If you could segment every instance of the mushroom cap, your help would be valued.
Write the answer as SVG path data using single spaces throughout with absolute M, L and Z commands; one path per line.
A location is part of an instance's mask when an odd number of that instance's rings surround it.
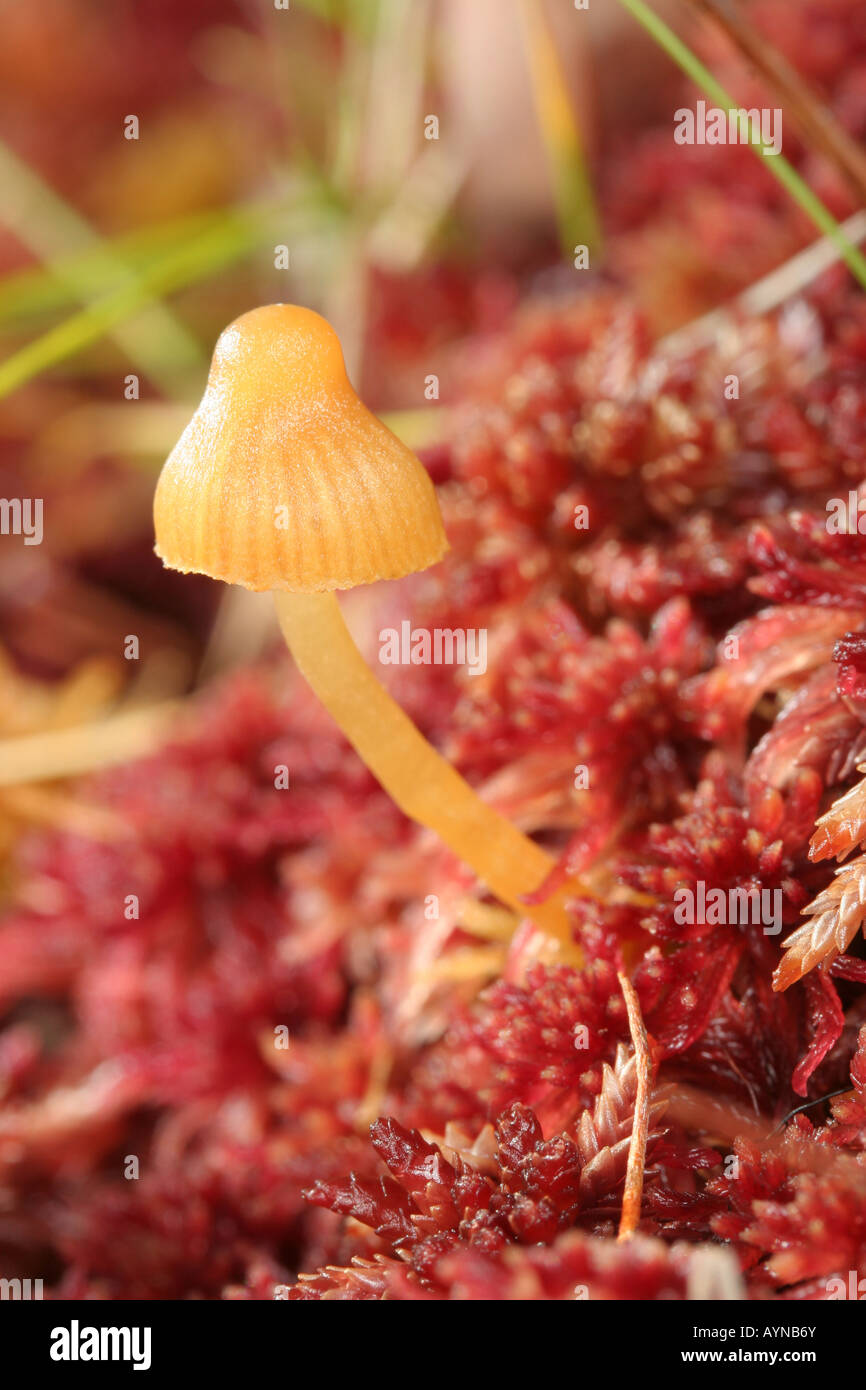
M 438 561 L 448 548 L 435 491 L 422 463 L 360 400 L 349 382 L 337 334 L 321 316 L 301 306 L 274 304 L 247 312 L 226 328 L 216 346 L 203 399 L 161 471 L 154 502 L 156 552 L 170 569 L 200 573 L 254 590 L 279 589 L 302 592 L 341 589 L 416 572 Z

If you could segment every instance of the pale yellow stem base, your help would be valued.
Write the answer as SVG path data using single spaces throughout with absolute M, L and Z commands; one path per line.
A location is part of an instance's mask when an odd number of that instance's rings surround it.
M 572 940 L 564 901 L 583 894 L 576 884 L 542 903 L 527 908 L 520 898 L 538 888 L 554 867 L 554 860 L 495 810 L 485 804 L 457 771 L 429 744 L 367 666 L 348 631 L 334 593 L 303 594 L 278 591 L 274 594 L 279 621 L 285 640 L 302 674 L 376 779 L 408 817 L 433 830 L 501 901 L 565 943 Z

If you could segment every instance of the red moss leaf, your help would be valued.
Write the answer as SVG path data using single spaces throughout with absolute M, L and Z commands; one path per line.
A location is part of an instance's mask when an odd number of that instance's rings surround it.
M 841 1035 L 844 1024 L 844 1017 L 838 994 L 827 971 L 819 970 L 806 979 L 806 985 L 810 1039 L 809 1051 L 796 1068 L 792 1080 L 793 1089 L 800 1095 L 806 1095 L 809 1079 Z
M 343 1183 L 320 1181 L 304 1192 L 305 1198 L 311 1203 L 354 1218 L 394 1243 L 410 1238 L 415 1234 L 412 1222 L 413 1207 L 409 1196 L 399 1183 L 388 1177 L 369 1179 L 353 1174 Z

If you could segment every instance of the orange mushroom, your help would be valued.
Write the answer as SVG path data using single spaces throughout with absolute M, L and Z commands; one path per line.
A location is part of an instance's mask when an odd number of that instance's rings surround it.
M 380 784 L 409 817 L 435 831 L 500 900 L 556 937 L 570 939 L 564 901 L 582 892 L 576 885 L 528 908 L 522 900 L 542 884 L 555 864 L 550 856 L 486 803 L 422 735 L 378 681 L 359 652 L 343 620 L 334 591 L 417 572 L 437 562 L 448 548 L 434 487 L 418 458 L 360 402 L 347 377 L 338 337 L 326 321 L 307 308 L 272 304 L 246 313 L 223 331 L 216 348 L 203 400 L 162 470 L 155 496 L 156 551 L 167 567 L 203 574 L 254 590 L 272 590 L 283 635 L 300 671 Z

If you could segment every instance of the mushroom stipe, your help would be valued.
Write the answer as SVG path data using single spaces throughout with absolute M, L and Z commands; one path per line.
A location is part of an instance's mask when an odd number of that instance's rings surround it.
M 333 594 L 293 594 L 277 591 L 274 596 L 281 630 L 300 671 L 371 772 L 406 816 L 430 828 L 467 864 L 499 899 L 555 937 L 569 939 L 565 905 L 567 898 L 586 895 L 578 885 L 529 908 L 521 899 L 539 887 L 555 868 L 555 860 L 481 799 L 457 771 L 426 740 L 377 679 L 354 644 Z

